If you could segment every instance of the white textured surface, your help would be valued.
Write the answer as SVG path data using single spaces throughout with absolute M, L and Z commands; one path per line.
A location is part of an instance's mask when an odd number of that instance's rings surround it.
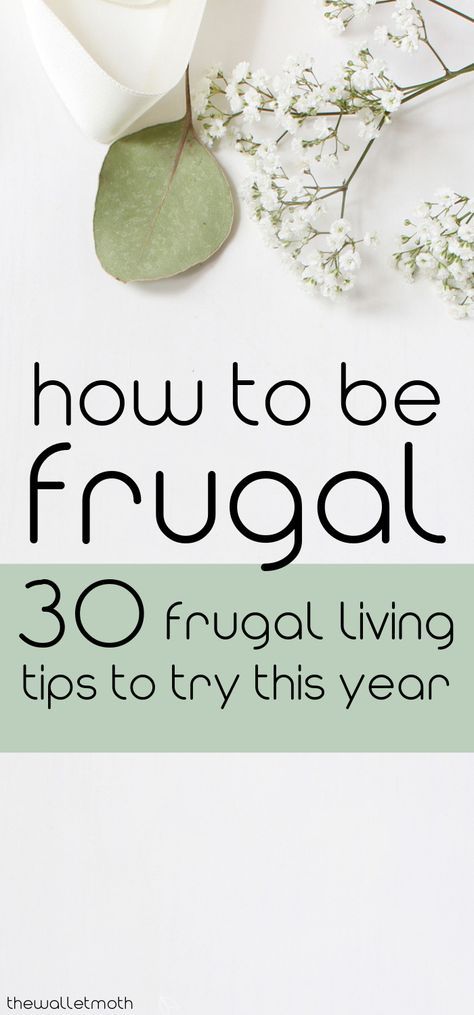
M 2 888 L 0 970 L 1 990 L 30 996 L 127 994 L 135 999 L 137 1015 L 349 1015 L 447 1015 L 470 1015 L 472 1004 L 472 939 L 473 879 L 472 760 L 462 756 L 115 756 L 104 757 L 11 757 L 2 760 Z M 159 1006 L 160 997 L 177 1006 Z

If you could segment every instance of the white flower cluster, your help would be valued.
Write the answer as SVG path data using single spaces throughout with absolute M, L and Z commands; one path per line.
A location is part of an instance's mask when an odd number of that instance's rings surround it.
M 325 220 L 324 191 L 318 188 L 309 168 L 288 177 L 278 165 L 278 156 L 275 146 L 266 146 L 258 152 L 256 173 L 245 182 L 244 195 L 254 219 L 260 223 L 269 244 L 282 250 L 286 261 L 305 284 L 318 290 L 323 296 L 334 299 L 353 288 L 356 274 L 362 261 L 357 248 L 362 242 L 369 246 L 376 242 L 375 235 L 367 234 L 363 241 L 352 238 L 350 224 L 342 217 L 327 225 Z
M 392 17 L 395 22 L 395 31 L 391 32 L 386 26 L 379 27 L 375 30 L 374 37 L 375 41 L 383 43 L 389 41 L 404 52 L 411 53 L 418 50 L 420 42 L 427 42 L 427 37 L 425 23 L 421 12 L 412 0 L 396 0 Z
M 449 303 L 454 315 L 460 318 L 474 316 L 474 202 L 450 190 L 436 192 L 433 201 L 423 203 L 412 218 L 405 221 L 406 230 L 401 239 L 401 249 L 394 255 L 397 266 L 411 282 L 419 272 L 434 280 L 436 288 L 444 300 Z
M 302 272 L 303 281 L 310 286 L 316 287 L 322 295 L 333 300 L 353 287 L 356 273 L 360 267 L 361 261 L 356 245 L 350 234 L 350 224 L 342 218 L 333 222 L 330 227 L 326 239 L 326 244 L 324 248 L 315 250 L 299 260 L 298 264 Z
M 333 300 L 352 289 L 355 282 L 355 277 L 361 265 L 361 258 L 357 248 L 358 243 L 372 244 L 376 242 L 375 234 L 366 234 L 363 241 L 355 241 L 351 235 L 351 226 L 344 218 L 333 221 L 326 234 L 322 234 L 325 241 L 321 247 L 310 249 L 305 253 L 295 256 L 295 267 L 300 272 L 304 284 L 314 287 L 325 297 Z
M 285 257 L 306 283 L 332 298 L 352 288 L 360 262 L 358 243 L 345 220 L 340 217 L 327 226 L 324 219 L 327 199 L 334 197 L 341 203 L 347 189 L 345 183 L 321 182 L 321 172 L 330 171 L 350 147 L 340 134 L 347 116 L 357 120 L 360 135 L 368 142 L 376 138 L 383 124 L 389 122 L 391 113 L 400 106 L 402 95 L 387 74 L 385 64 L 364 48 L 345 63 L 331 80 L 324 82 L 319 79 L 313 59 L 289 57 L 280 75 L 272 79 L 263 71 L 252 71 L 247 63 L 240 63 L 228 78 L 219 67 L 207 77 L 194 100 L 194 108 L 203 139 L 210 146 L 229 133 L 239 150 L 251 157 L 252 171 L 245 185 L 245 194 L 254 218 L 261 223 L 271 244 L 283 250 Z
M 442 78 L 398 89 L 383 61 L 375 57 L 365 44 L 328 80 L 321 80 L 314 58 L 289 57 L 280 74 L 272 78 L 265 70 L 253 70 L 248 62 L 240 62 L 228 76 L 220 66 L 210 71 L 194 97 L 193 110 L 202 141 L 210 147 L 227 136 L 241 152 L 250 158 L 251 172 L 244 185 L 244 196 L 271 245 L 278 248 L 304 283 L 332 299 L 352 288 L 360 265 L 360 245 L 376 242 L 373 234 L 357 240 L 344 216 L 348 190 L 382 128 L 400 106 L 435 86 L 472 69 L 470 65 L 452 74 L 429 39 L 423 15 L 414 0 L 315 0 L 323 4 L 324 18 L 340 30 L 379 4 L 390 4 L 392 24 L 375 30 L 375 41 L 391 43 L 404 52 L 413 52 L 426 45 L 446 71 Z M 474 315 L 474 206 L 465 197 L 449 192 L 424 205 L 413 221 L 407 220 L 400 250 L 394 255 L 397 266 L 411 280 L 420 272 L 429 274 L 458 317 Z M 335 183 L 334 170 L 346 153 L 356 132 L 366 143 L 355 164 L 343 170 Z M 327 211 L 337 201 L 336 215 Z
M 366 16 L 369 12 L 376 4 L 378 0 L 323 0 L 323 16 L 337 32 L 343 32 L 352 21 L 356 18 Z
M 274 114 L 278 126 L 297 140 L 296 148 L 300 151 L 311 148 L 320 150 L 312 154 L 321 154 L 328 141 L 332 141 L 333 155 L 338 156 L 339 149 L 347 150 L 347 146 L 339 140 L 339 130 L 343 117 L 358 115 L 364 129 L 361 133 L 365 136 L 369 125 L 378 125 L 381 119 L 387 123 L 389 114 L 400 107 L 402 95 L 388 75 L 385 63 L 373 57 L 368 48 L 364 48 L 342 66 L 332 79 L 326 82 L 319 81 L 314 61 L 311 57 L 300 59 L 289 57 L 281 74 L 271 80 L 264 70 L 252 71 L 248 63 L 239 63 L 227 79 L 220 67 L 207 76 L 195 95 L 193 104 L 203 139 L 210 145 L 223 137 L 229 126 L 235 127 L 237 121 L 247 128 L 260 123 L 266 114 Z M 244 149 L 248 153 L 254 138 L 245 138 Z M 242 141 L 242 134 L 237 134 L 237 142 Z
M 390 114 L 399 109 L 403 95 L 388 75 L 386 64 L 380 59 L 374 58 L 368 49 L 364 48 L 353 58 L 348 60 L 343 70 L 347 99 L 343 112 L 357 114 L 359 123 L 359 136 L 369 140 L 376 138 L 383 124 L 390 122 Z
M 381 26 L 375 29 L 374 38 L 376 42 L 385 43 L 389 41 L 405 52 L 415 52 L 419 47 L 420 41 L 426 41 L 426 32 L 425 23 L 421 12 L 412 0 L 395 0 L 392 18 L 395 23 L 395 30 L 391 31 L 387 26 Z M 365 17 L 373 7 L 377 6 L 378 0 L 323 0 L 323 16 L 337 32 L 343 32 L 351 22 L 358 18 Z

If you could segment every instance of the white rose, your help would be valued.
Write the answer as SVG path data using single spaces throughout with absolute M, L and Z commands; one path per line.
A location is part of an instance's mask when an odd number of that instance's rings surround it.
M 22 0 L 33 38 L 46 72 L 75 120 L 86 133 L 103 142 L 110 142 L 126 132 L 147 111 L 179 84 L 189 62 L 206 4 L 205 0 L 104 0 Z

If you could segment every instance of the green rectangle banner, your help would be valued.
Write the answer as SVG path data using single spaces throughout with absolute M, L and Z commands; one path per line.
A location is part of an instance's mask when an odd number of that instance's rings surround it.
M 0 699 L 0 749 L 4 751 L 471 751 L 474 746 L 474 689 L 471 641 L 474 567 L 470 566 L 296 566 L 268 574 L 253 566 L 228 565 L 210 566 L 9 565 L 0 567 L 2 635 Z

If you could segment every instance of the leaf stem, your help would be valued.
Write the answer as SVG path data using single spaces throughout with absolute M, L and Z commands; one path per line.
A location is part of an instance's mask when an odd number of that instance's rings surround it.
M 190 82 L 189 63 L 186 68 L 185 77 L 185 87 L 186 109 L 185 117 L 187 122 L 188 126 L 192 123 L 192 108 L 191 95 Z

